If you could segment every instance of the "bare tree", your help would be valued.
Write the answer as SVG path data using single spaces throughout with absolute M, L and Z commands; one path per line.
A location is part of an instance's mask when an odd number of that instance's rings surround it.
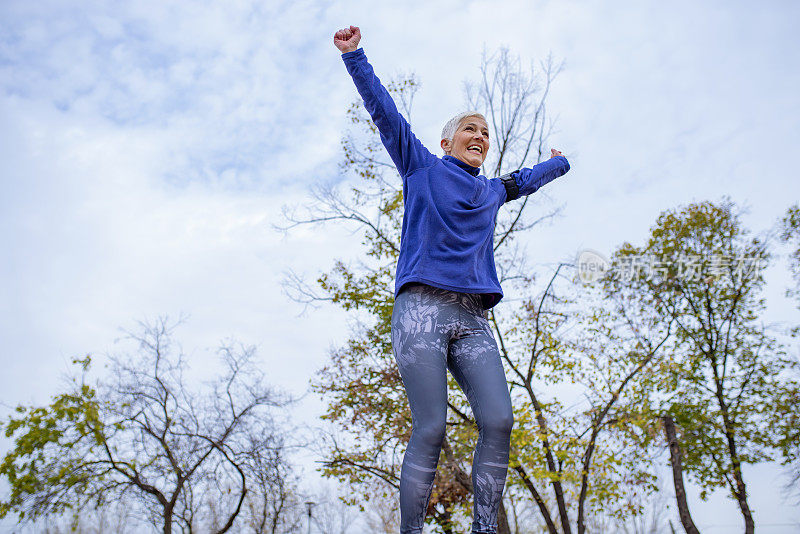
M 254 487 L 248 494 L 245 504 L 246 508 L 245 521 L 255 534 L 286 534 L 297 532 L 300 528 L 305 510 L 303 494 L 299 488 L 300 478 L 284 457 L 286 452 L 282 437 L 276 436 L 277 445 L 269 449 L 251 449 L 246 455 L 246 470 Z M 250 436 L 253 442 L 257 441 L 257 436 Z
M 358 519 L 358 512 L 356 503 L 349 499 L 350 496 L 343 493 L 338 485 L 332 486 L 324 482 L 308 497 L 314 504 L 312 510 L 312 521 L 317 531 L 321 534 L 346 534 L 356 531 L 356 523 Z
M 394 493 L 390 494 L 380 492 L 373 495 L 371 499 L 371 506 L 365 507 L 366 514 L 365 521 L 369 532 L 384 534 L 394 534 L 400 530 L 400 518 L 399 501 Z
M 9 436 L 14 435 L 16 447 L 5 458 L 0 471 L 11 483 L 10 501 L 0 503 L 0 516 L 13 511 L 26 520 L 64 511 L 101 508 L 121 498 L 135 505 L 144 517 L 168 534 L 175 528 L 188 533 L 203 529 L 227 533 L 238 519 L 248 494 L 257 487 L 259 475 L 274 478 L 284 447 L 272 414 L 294 400 L 266 385 L 263 372 L 256 366 L 254 348 L 226 342 L 217 351 L 223 370 L 202 389 L 191 388 L 186 378 L 187 358 L 171 337 L 176 325 L 163 316 L 153 324 L 139 323 L 140 331 L 126 333 L 126 338 L 136 344 L 136 351 L 110 357 L 110 376 L 93 389 L 85 380 L 90 358 L 78 361 L 84 365 L 84 376 L 74 380 L 72 390 L 56 397 L 52 405 L 41 408 L 18 407 L 21 417 L 5 424 Z M 253 458 L 273 459 L 259 465 Z
M 669 512 L 670 506 L 668 493 L 664 487 L 664 483 L 659 476 L 658 487 L 660 489 L 652 494 L 645 496 L 645 502 L 641 503 L 643 513 L 633 516 L 624 518 L 623 520 L 619 521 L 613 531 L 618 531 L 627 534 L 660 534 L 668 532 L 669 528 Z
M 107 505 L 101 508 L 89 509 L 84 509 L 74 514 L 49 515 L 32 522 L 20 525 L 14 530 L 14 534 L 102 534 L 110 532 L 117 534 L 135 534 L 152 527 L 136 513 L 134 504 L 129 499 L 125 499 Z

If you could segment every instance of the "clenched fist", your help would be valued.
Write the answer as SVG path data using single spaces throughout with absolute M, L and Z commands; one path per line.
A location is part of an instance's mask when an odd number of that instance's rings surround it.
M 356 50 L 360 41 L 361 37 L 360 29 L 357 27 L 352 25 L 348 28 L 341 29 L 334 34 L 334 45 L 343 53 L 350 52 Z

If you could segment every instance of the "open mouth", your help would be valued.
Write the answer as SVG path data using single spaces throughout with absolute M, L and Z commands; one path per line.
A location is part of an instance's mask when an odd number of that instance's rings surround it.
M 467 151 L 475 153 L 481 155 L 483 150 L 481 146 L 477 145 L 472 145 L 467 148 Z

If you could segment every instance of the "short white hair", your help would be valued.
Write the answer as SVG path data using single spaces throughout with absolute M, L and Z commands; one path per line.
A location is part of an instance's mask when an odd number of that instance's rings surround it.
M 458 127 L 462 120 L 468 117 L 479 117 L 487 122 L 483 114 L 477 111 L 467 111 L 458 114 L 449 120 L 444 127 L 441 134 L 441 139 L 452 141 L 453 137 L 456 132 Z

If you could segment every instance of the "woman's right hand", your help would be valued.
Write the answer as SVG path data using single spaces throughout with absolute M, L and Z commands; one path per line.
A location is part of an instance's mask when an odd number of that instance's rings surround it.
M 352 25 L 348 28 L 341 29 L 334 34 L 334 45 L 343 53 L 350 52 L 356 50 L 360 41 L 361 37 L 360 29 L 357 27 Z

